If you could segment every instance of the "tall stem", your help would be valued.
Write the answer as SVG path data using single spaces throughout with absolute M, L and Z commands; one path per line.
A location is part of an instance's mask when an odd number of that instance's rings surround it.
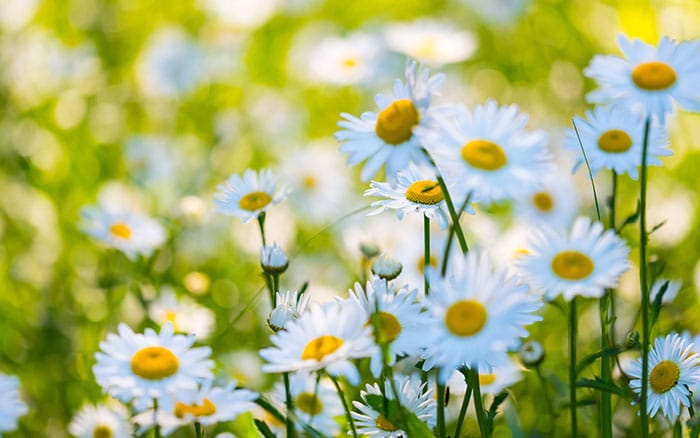
M 296 430 L 292 419 L 292 415 L 294 408 L 292 396 L 290 386 L 289 373 L 284 372 L 283 377 L 285 390 L 286 406 L 287 411 L 286 420 L 286 429 L 287 437 L 294 438 Z M 316 403 L 315 398 L 311 403 Z
M 447 267 L 452 245 L 454 234 L 455 236 L 455 228 L 452 224 L 448 229 L 448 233 L 443 253 L 441 269 L 441 275 L 443 278 L 446 274 Z M 465 198 L 464 202 L 463 202 L 457 215 L 459 218 L 461 215 L 467 207 L 471 198 L 471 192 Z
M 472 387 L 467 384 L 467 389 L 461 406 L 459 416 L 457 422 L 454 437 L 459 438 L 468 407 L 470 399 L 472 395 Z M 465 380 L 466 383 L 466 377 Z
M 446 438 L 445 415 L 445 384 L 440 384 L 438 380 L 437 391 L 437 416 L 438 438 Z
M 458 215 L 451 197 L 449 193 L 445 182 L 441 175 L 436 178 L 439 184 L 449 211 L 452 222 L 453 227 L 458 239 L 462 252 L 466 254 L 468 251 L 468 246 L 462 229 L 459 220 L 459 215 Z
M 358 438 L 356 430 L 348 404 L 344 394 L 339 384 L 338 379 L 330 375 L 329 376 L 330 380 L 332 381 L 337 391 L 337 393 L 341 401 L 346 415 L 346 419 L 351 430 L 353 438 Z
M 577 312 L 576 297 L 573 297 L 570 303 L 569 322 L 568 326 L 569 332 L 569 382 L 570 402 L 571 424 L 571 436 L 575 438 L 578 436 L 577 411 L 576 377 L 576 353 L 577 331 Z
M 649 437 L 649 417 L 647 412 L 649 356 L 649 299 L 649 295 L 647 273 L 647 247 L 646 214 L 647 176 L 647 163 L 648 141 L 651 120 L 651 116 L 648 116 L 645 125 L 642 151 L 640 183 L 640 202 L 639 225 L 640 238 L 639 247 L 639 271 L 641 302 L 642 326 L 642 357 L 640 415 L 641 430 L 642 438 Z
M 202 438 L 202 429 L 201 424 L 197 421 L 194 422 L 195 436 L 197 438 Z
M 428 296 L 429 292 L 428 275 L 428 269 L 430 265 L 430 260 L 431 256 L 430 249 L 430 219 L 424 215 L 424 263 L 423 268 L 424 272 L 424 296 Z
M 160 433 L 160 425 L 158 421 L 158 400 L 154 398 L 153 401 L 154 410 L 153 414 L 154 430 L 154 438 L 160 438 L 161 434 Z
M 259 226 L 261 237 L 262 245 L 266 247 L 266 240 L 264 228 L 265 216 L 265 212 L 261 212 L 257 219 Z
M 474 404 L 477 416 L 480 432 L 482 438 L 487 438 L 491 436 L 491 429 L 487 421 L 480 390 L 478 368 L 475 366 L 468 369 L 467 374 L 468 385 L 472 387 L 473 393 Z

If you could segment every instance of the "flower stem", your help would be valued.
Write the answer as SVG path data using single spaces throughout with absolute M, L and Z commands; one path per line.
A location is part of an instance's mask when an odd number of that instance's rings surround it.
M 547 381 L 544 376 L 541 369 L 539 363 L 535 368 L 538 379 L 541 385 L 544 398 L 546 400 L 548 411 L 550 417 L 549 426 L 550 424 L 549 432 L 549 436 L 554 436 L 555 426 L 555 412 Z
M 261 237 L 262 245 L 266 247 L 266 240 L 264 227 L 265 219 L 265 212 L 261 212 L 257 219 L 259 226 Z
M 446 274 L 446 273 L 450 252 L 452 246 L 453 238 L 455 234 L 455 229 L 454 225 L 451 225 L 448 230 L 448 234 L 446 240 L 446 242 L 443 253 L 441 271 L 440 269 L 441 275 L 443 278 Z M 471 198 L 471 192 L 465 198 L 457 215 L 459 218 L 468 205 Z
M 639 230 L 640 234 L 639 251 L 639 270 L 641 301 L 642 331 L 642 357 L 640 414 L 641 432 L 642 438 L 649 437 L 649 418 L 647 410 L 649 360 L 648 362 L 649 350 L 649 293 L 647 281 L 647 247 L 646 214 L 647 176 L 647 158 L 649 133 L 651 120 L 651 116 L 648 116 L 645 125 L 640 174 L 640 197 Z
M 438 438 L 446 438 L 445 413 L 445 385 L 438 382 L 437 387 L 437 418 Z
M 599 301 L 599 307 L 601 331 L 601 339 L 600 345 L 601 351 L 609 351 L 611 344 L 610 339 L 611 323 L 614 319 L 612 306 L 614 290 L 610 289 L 606 289 L 604 294 Z M 601 438 L 612 438 L 612 408 L 611 393 L 604 391 L 600 391 Z M 617 174 L 613 169 L 612 174 L 612 190 L 609 207 L 609 229 L 615 230 L 615 210 L 617 183 Z M 612 382 L 612 365 L 611 356 L 607 355 L 601 355 L 601 378 L 604 383 L 608 383 Z
M 339 384 L 338 379 L 330 375 L 329 376 L 330 380 L 332 381 L 337 391 L 339 397 L 341 401 L 346 415 L 346 419 L 351 430 L 353 438 L 358 438 L 358 437 L 350 409 L 344 394 Z
M 154 410 L 153 414 L 154 430 L 154 438 L 160 438 L 160 425 L 158 421 L 158 400 L 154 398 L 153 402 Z
M 424 215 L 424 262 L 423 266 L 424 280 L 424 296 L 428 296 L 429 292 L 428 275 L 428 269 L 430 265 L 430 259 L 431 255 L 430 250 L 430 219 Z
M 292 396 L 290 388 L 289 373 L 285 372 L 283 376 L 285 391 L 285 396 L 287 413 L 286 418 L 286 427 L 287 437 L 292 438 L 295 436 L 296 429 L 295 428 L 291 413 L 293 412 L 294 408 Z M 313 401 L 315 404 L 315 399 Z
M 465 418 L 469 403 L 469 401 L 472 395 L 472 387 L 467 384 L 467 389 L 463 400 L 460 409 L 459 417 L 458 418 L 454 435 L 456 438 L 460 437 L 461 430 Z M 465 378 L 465 384 L 467 379 Z
M 194 423 L 195 435 L 196 438 L 202 438 L 202 430 L 201 425 L 199 422 L 195 421 Z
M 571 427 L 571 437 L 578 437 L 577 410 L 576 377 L 576 350 L 577 328 L 577 312 L 576 297 L 573 297 L 570 303 L 569 322 L 568 326 L 569 332 L 569 380 Z
M 491 429 L 487 421 L 480 390 L 478 368 L 475 366 L 468 369 L 467 374 L 468 385 L 472 387 L 474 403 L 481 436 L 483 438 L 487 438 L 491 436 Z
M 453 227 L 458 239 L 462 252 L 466 254 L 469 249 L 462 229 L 459 221 L 459 217 L 456 210 L 453 202 L 449 193 L 445 181 L 440 174 L 437 179 L 445 199 L 451 218 Z

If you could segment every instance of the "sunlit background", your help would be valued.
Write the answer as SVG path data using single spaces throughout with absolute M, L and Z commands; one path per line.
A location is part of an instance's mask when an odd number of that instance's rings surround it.
M 655 44 L 661 35 L 683 40 L 700 37 L 700 3 L 694 0 L 639 1 L 417 0 L 176 0 L 0 0 L 0 372 L 18 375 L 30 410 L 13 436 L 67 437 L 66 425 L 84 402 L 103 399 L 91 370 L 99 342 L 122 321 L 137 329 L 155 324 L 142 305 L 168 293 L 200 304 L 213 312 L 214 322 L 201 342 L 213 347 L 218 373 L 237 377 L 242 384 L 264 391 L 272 381 L 260 373 L 257 349 L 269 343 L 265 321 L 269 308 L 259 270 L 257 225 L 213 212 L 215 185 L 248 168 L 272 168 L 294 191 L 289 200 L 268 213 L 268 232 L 292 258 L 283 287 L 296 290 L 306 282 L 314 300 L 324 301 L 345 293 L 358 277 L 361 243 L 375 243 L 385 252 L 403 258 L 405 281 L 421 283 L 422 223 L 387 215 L 345 215 L 369 204 L 357 167 L 348 168 L 333 136 L 341 112 L 356 114 L 375 109 L 373 98 L 402 76 L 407 55 L 448 76 L 440 101 L 473 105 L 494 97 L 501 104 L 514 103 L 530 115 L 530 127 L 544 129 L 563 172 L 570 172 L 575 157 L 560 148 L 572 117 L 585 111 L 584 95 L 594 87 L 581 73 L 595 53 L 617 53 L 616 38 L 620 32 Z M 649 224 L 666 223 L 651 235 L 652 253 L 667 278 L 682 280 L 684 285 L 661 317 L 662 330 L 699 330 L 697 293 L 700 289 L 700 232 L 697 199 L 700 182 L 700 116 L 680 114 L 671 123 L 673 156 L 651 172 Z M 105 248 L 82 232 L 82 207 L 115 203 L 157 218 L 168 230 L 168 241 L 151 260 L 134 264 L 118 251 Z M 522 240 L 521 224 L 506 214 L 512 207 L 501 205 L 464 220 L 471 241 L 490 245 L 494 259 L 510 257 Z M 533 337 L 543 343 L 548 354 L 545 366 L 554 376 L 564 369 L 564 313 L 548 307 L 545 322 L 532 327 Z M 534 433 L 545 430 L 539 405 L 534 403 L 536 378 L 528 375 L 512 389 L 521 428 Z M 639 297 L 634 269 L 622 278 L 618 340 L 630 330 Z M 590 303 L 581 311 L 581 342 L 596 340 L 597 306 Z M 620 218 L 635 210 L 637 183 L 621 177 Z M 591 188 L 580 169 L 571 195 L 581 199 L 583 212 L 593 217 Z M 625 425 L 637 421 L 631 408 L 620 407 L 615 421 Z M 596 184 L 603 203 L 610 181 L 601 173 Z M 595 408 L 580 408 L 584 424 L 595 416 Z M 497 435 L 509 437 L 507 422 L 498 420 Z M 241 436 L 257 436 L 241 422 L 235 431 Z

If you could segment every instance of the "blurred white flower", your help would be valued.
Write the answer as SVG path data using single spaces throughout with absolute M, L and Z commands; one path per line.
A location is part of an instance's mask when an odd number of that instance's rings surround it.
M 199 0 L 203 8 L 211 17 L 233 27 L 242 29 L 253 30 L 259 27 L 269 20 L 276 11 L 278 7 L 279 0 Z
M 27 24 L 33 17 L 39 4 L 38 0 L 2 0 L 0 3 L 0 27 L 10 32 L 19 30 Z
M 27 405 L 22 400 L 19 393 L 20 383 L 18 377 L 11 375 L 6 375 L 0 372 L 0 433 L 16 430 L 18 418 L 26 414 L 28 411 Z
M 316 43 L 308 55 L 306 67 L 308 71 L 309 79 L 339 85 L 350 85 L 365 82 L 371 79 L 376 75 L 380 60 L 381 50 L 380 40 L 373 36 L 359 33 L 343 37 L 329 36 Z
M 542 184 L 541 188 L 515 198 L 515 210 L 516 216 L 523 219 L 531 225 L 546 224 L 553 227 L 561 226 L 566 227 L 570 226 L 578 212 L 579 204 L 578 195 L 570 173 L 554 170 L 542 176 Z
M 510 24 L 520 17 L 524 14 L 527 6 L 532 0 L 491 0 L 487 1 L 477 0 L 461 0 L 465 3 L 485 21 L 492 25 L 505 25 Z
M 100 437 L 123 438 L 130 438 L 133 434 L 133 427 L 129 420 L 129 413 L 123 405 L 116 403 L 94 405 L 85 405 L 80 410 L 73 418 L 68 427 L 69 433 L 79 438 L 95 438 Z
M 471 57 L 476 50 L 477 42 L 473 34 L 465 30 L 457 30 L 451 23 L 431 20 L 424 20 L 410 23 L 398 23 L 389 26 L 386 31 L 387 45 L 393 50 L 423 62 L 433 67 L 439 67 L 445 64 L 463 61 Z
M 176 333 L 194 334 L 199 341 L 208 338 L 215 326 L 215 317 L 213 311 L 197 303 L 191 299 L 185 296 L 177 297 L 171 288 L 165 286 L 161 291 L 159 298 L 155 301 L 151 303 L 148 309 L 149 317 L 161 326 L 171 322 Z

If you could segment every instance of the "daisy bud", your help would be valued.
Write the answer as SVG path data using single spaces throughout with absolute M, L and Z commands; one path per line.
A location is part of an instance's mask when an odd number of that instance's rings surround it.
M 287 291 L 283 294 L 277 292 L 277 306 L 271 312 L 267 321 L 270 328 L 276 332 L 284 329 L 289 322 L 298 319 L 303 314 L 307 307 L 309 302 L 309 297 L 304 294 L 298 294 L 298 292 Z
M 520 349 L 518 354 L 520 359 L 523 364 L 529 367 L 535 367 L 539 365 L 544 359 L 544 351 L 542 346 L 539 342 L 535 341 L 528 341 L 522 345 Z
M 272 246 L 267 245 L 262 247 L 261 252 L 261 264 L 262 268 L 266 273 L 275 274 L 282 274 L 287 268 L 289 262 L 283 250 L 274 241 Z
M 373 274 L 383 279 L 388 280 L 392 280 L 396 278 L 401 273 L 402 269 L 402 264 L 398 261 L 385 256 L 381 256 L 374 262 L 371 269 Z
M 361 243 L 360 246 L 360 250 L 363 255 L 367 258 L 370 259 L 376 257 L 379 253 L 380 250 L 378 246 L 374 244 L 370 243 Z

